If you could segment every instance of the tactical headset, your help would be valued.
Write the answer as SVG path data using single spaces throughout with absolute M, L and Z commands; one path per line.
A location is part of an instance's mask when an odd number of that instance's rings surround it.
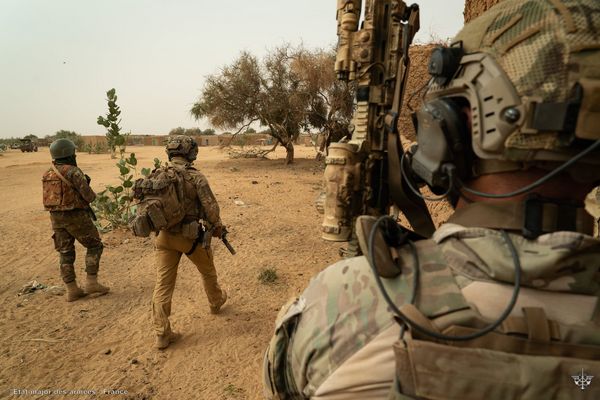
M 493 194 L 479 192 L 466 187 L 462 183 L 473 176 L 472 169 L 475 156 L 472 144 L 471 128 L 466 124 L 468 119 L 462 109 L 469 105 L 466 98 L 449 96 L 439 97 L 427 102 L 423 106 L 413 117 L 417 134 L 417 142 L 403 158 L 401 163 L 402 173 L 410 189 L 421 198 L 435 201 L 448 197 L 454 206 L 459 196 L 459 188 L 482 197 L 507 198 L 533 190 L 568 168 L 592 152 L 600 147 L 600 141 L 593 141 L 591 145 L 534 183 L 511 193 Z M 430 84 L 445 86 L 456 76 L 461 66 L 461 60 L 465 54 L 460 41 L 457 45 L 449 47 L 437 47 L 432 53 L 428 66 L 428 71 L 432 77 Z M 426 197 L 415 188 L 415 183 L 426 184 L 435 194 L 442 195 L 436 198 Z M 521 117 L 516 108 L 509 108 L 504 112 L 503 119 L 514 122 Z M 575 114 L 568 119 L 577 121 L 578 107 L 573 107 L 570 111 Z M 574 105 L 582 103 L 580 98 Z M 575 129 L 575 125 L 570 127 L 571 132 Z

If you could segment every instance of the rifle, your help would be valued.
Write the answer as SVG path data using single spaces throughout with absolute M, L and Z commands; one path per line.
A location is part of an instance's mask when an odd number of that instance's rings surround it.
M 213 233 L 215 228 L 211 226 L 211 228 L 203 232 L 202 236 L 198 237 L 202 239 L 202 246 L 205 248 L 209 248 L 211 243 Z M 227 234 L 229 233 L 225 227 L 222 228 L 222 234 L 220 238 L 228 250 L 233 256 L 237 253 L 226 237 Z M 195 250 L 195 245 L 192 249 Z
M 88 212 L 93 221 L 97 221 L 97 217 L 95 213 L 90 205 L 88 205 L 86 209 Z
M 221 239 L 224 244 L 231 254 L 234 255 L 237 253 L 226 237 L 227 234 L 229 233 L 226 228 L 223 228 L 223 233 L 221 237 Z
M 407 6 L 405 2 L 400 0 L 337 0 L 338 44 L 335 68 L 338 79 L 345 81 L 356 81 L 357 88 L 350 140 L 329 145 L 324 176 L 326 196 L 322 238 L 332 241 L 348 241 L 352 237 L 354 220 L 360 215 L 387 215 L 395 206 L 405 214 L 416 233 L 429 237 L 435 229 L 424 201 L 411 192 L 402 179 L 400 165 L 403 153 L 397 126 L 410 64 L 408 49 L 419 27 L 419 9 L 417 5 Z M 359 30 L 359 22 L 363 1 L 365 5 L 364 19 Z

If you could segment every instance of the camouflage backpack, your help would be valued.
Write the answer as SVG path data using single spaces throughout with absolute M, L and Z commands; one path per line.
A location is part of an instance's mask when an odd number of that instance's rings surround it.
M 147 177 L 138 179 L 134 184 L 133 191 L 133 197 L 137 202 L 136 216 L 131 225 L 133 231 L 136 236 L 147 237 L 153 232 L 157 232 L 162 229 L 167 229 L 172 227 L 181 222 L 185 215 L 185 211 L 183 203 L 184 193 L 184 171 L 178 170 L 172 167 L 167 166 L 156 169 Z

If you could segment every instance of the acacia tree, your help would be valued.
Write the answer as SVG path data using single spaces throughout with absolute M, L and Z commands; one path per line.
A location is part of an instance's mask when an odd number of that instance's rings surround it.
M 53 135 L 48 135 L 44 138 L 50 142 L 54 141 L 58 139 L 65 138 L 71 140 L 76 146 L 78 151 L 82 151 L 84 148 L 85 142 L 80 134 L 73 131 L 63 130 L 59 130 Z
M 185 135 L 190 136 L 211 135 L 215 135 L 216 133 L 214 129 L 208 128 L 204 130 L 198 127 L 190 128 L 177 127 L 170 130 L 168 135 Z
M 344 82 L 337 79 L 334 69 L 336 54 L 335 50 L 319 50 L 311 51 L 302 49 L 296 53 L 292 64 L 292 68 L 300 79 L 310 97 L 305 124 L 319 130 L 323 136 L 319 148 L 318 158 L 325 154 L 326 147 L 333 141 L 337 141 L 349 134 L 348 127 L 351 121 L 353 109 L 353 100 L 355 92 L 355 84 Z
M 275 144 L 271 151 L 280 145 L 286 148 L 286 165 L 294 161 L 294 144 L 305 122 L 310 94 L 303 90 L 298 77 L 291 67 L 292 58 L 287 48 L 281 47 L 269 53 L 261 63 L 251 54 L 244 52 L 230 65 L 223 67 L 220 73 L 208 76 L 200 98 L 193 106 L 191 110 L 192 115 L 198 119 L 206 117 L 214 127 L 236 129 L 234 136 L 245 130 L 253 123 L 257 122 L 269 128 L 269 133 L 275 140 Z
M 168 135 L 184 135 L 186 130 L 186 129 L 182 127 L 179 127 L 171 129 Z
M 231 65 L 223 67 L 220 73 L 208 76 L 200 97 L 191 110 L 192 115 L 198 119 L 206 117 L 213 126 L 226 129 L 237 129 L 234 135 L 248 131 L 250 124 L 257 122 L 268 128 L 266 132 L 275 139 L 275 144 L 270 152 L 280 145 L 286 148 L 286 165 L 294 161 L 294 143 L 301 131 L 313 128 L 321 130 L 325 138 L 321 145 L 323 150 L 331 140 L 337 140 L 347 134 L 352 112 L 353 89 L 346 84 L 337 80 L 334 73 L 335 52 L 320 50 L 310 51 L 302 48 L 292 49 L 287 46 L 282 46 L 269 52 L 261 62 L 254 56 L 244 51 Z

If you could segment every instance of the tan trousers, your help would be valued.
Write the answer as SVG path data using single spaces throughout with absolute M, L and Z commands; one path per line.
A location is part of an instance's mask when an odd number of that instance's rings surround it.
M 152 302 L 152 310 L 153 326 L 157 335 L 165 335 L 171 331 L 169 319 L 171 312 L 171 303 L 176 280 L 178 266 L 182 255 L 191 250 L 193 241 L 184 237 L 180 234 L 174 234 L 161 230 L 155 241 L 155 248 L 156 280 Z M 218 305 L 222 298 L 223 293 L 218 283 L 211 249 L 205 249 L 199 244 L 192 255 L 187 256 L 196 266 L 202 277 L 204 288 L 210 305 Z

